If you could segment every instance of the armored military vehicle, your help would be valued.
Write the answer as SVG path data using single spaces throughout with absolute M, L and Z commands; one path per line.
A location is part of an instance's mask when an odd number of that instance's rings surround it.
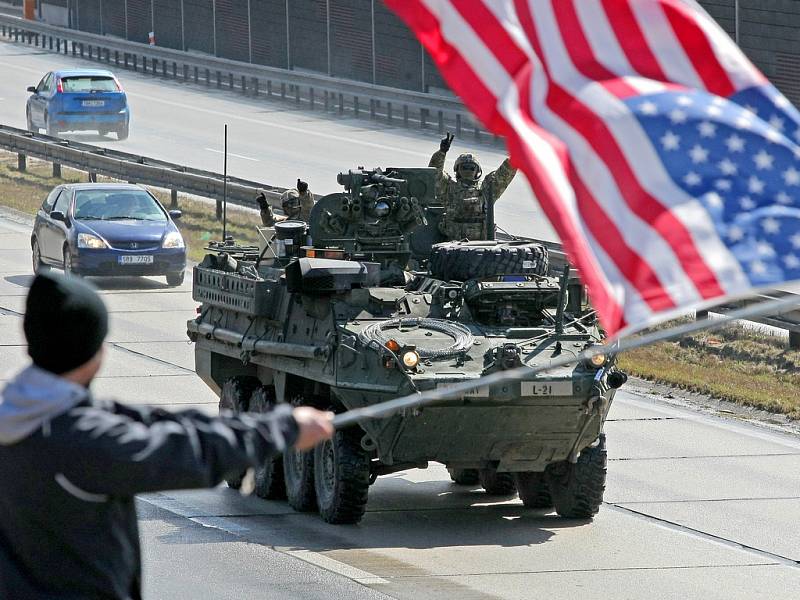
M 323 197 L 315 206 L 309 223 L 286 221 L 275 225 L 274 238 L 262 247 L 242 247 L 231 242 L 216 244 L 194 272 L 193 296 L 200 304 L 197 318 L 188 322 L 188 336 L 196 343 L 196 371 L 220 396 L 220 409 L 260 412 L 277 403 L 308 405 L 340 412 L 522 366 L 539 367 L 602 342 L 602 336 L 579 282 L 565 266 L 552 267 L 546 246 L 529 240 L 438 243 L 437 223 L 442 214 L 434 199 L 435 169 L 416 169 L 357 170 L 338 175 L 345 191 Z M 555 510 L 564 517 L 592 517 L 601 505 L 606 472 L 606 449 L 602 427 L 615 391 L 626 379 L 607 353 L 570 366 L 488 387 L 426 406 L 338 431 L 332 440 L 305 454 L 290 450 L 255 471 L 255 492 L 263 498 L 284 498 L 296 511 L 316 511 L 330 523 L 354 523 L 363 517 L 370 485 L 380 476 L 438 461 L 446 466 L 455 484 L 480 485 L 490 494 L 519 494 L 526 507 Z M 231 487 L 241 486 L 243 473 L 229 479 Z

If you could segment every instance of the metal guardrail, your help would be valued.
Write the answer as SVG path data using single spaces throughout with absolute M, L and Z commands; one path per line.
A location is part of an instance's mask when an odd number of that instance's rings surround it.
M 20 167 L 24 169 L 25 159 L 29 156 L 52 162 L 56 176 L 56 166 L 65 165 L 92 174 L 101 174 L 124 181 L 130 181 L 172 190 L 173 204 L 179 192 L 221 200 L 223 192 L 223 178 L 221 174 L 200 170 L 155 159 L 49 136 L 7 126 L 0 125 L 0 148 L 18 154 Z M 275 206 L 279 205 L 279 196 L 286 189 L 228 176 L 228 201 L 241 206 L 256 208 L 254 197 L 259 189 L 265 190 L 271 203 Z M 757 322 L 789 331 L 789 346 L 794 349 L 800 348 L 800 307 L 797 311 L 752 319 Z M 698 311 L 699 319 L 709 312 L 721 313 L 785 295 L 789 292 L 775 292 L 711 308 L 706 311 Z M 566 256 L 561 245 L 554 242 L 544 242 L 558 263 L 566 262 Z
M 54 26 L 0 14 L 0 38 L 94 61 L 107 65 L 176 80 L 231 90 L 249 96 L 284 100 L 313 111 L 319 107 L 325 111 L 359 118 L 368 116 L 392 125 L 413 126 L 440 132 L 453 131 L 458 138 L 469 134 L 479 141 L 499 141 L 497 137 L 485 130 L 457 98 L 341 79 L 319 74 L 281 69 L 197 54 Z
M 68 166 L 96 176 L 100 174 L 117 179 L 172 190 L 174 203 L 177 191 L 218 200 L 223 198 L 224 179 L 221 174 L 205 171 L 133 154 L 49 136 L 0 124 L 0 148 L 18 154 L 20 167 L 24 169 L 26 156 L 33 157 L 54 163 L 54 174 L 58 175 L 61 165 Z M 253 208 L 257 207 L 254 199 L 258 189 L 264 189 L 272 206 L 280 206 L 279 197 L 286 189 L 228 176 L 227 183 L 227 200 L 233 204 Z

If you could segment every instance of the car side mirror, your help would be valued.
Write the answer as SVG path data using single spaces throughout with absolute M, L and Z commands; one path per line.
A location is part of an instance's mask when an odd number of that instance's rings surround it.
M 28 86 L 27 89 L 27 91 L 34 94 L 37 93 L 37 89 L 36 86 Z
M 51 211 L 50 215 L 49 215 L 52 220 L 61 221 L 63 222 L 66 221 L 65 215 L 63 212 L 59 211 Z
M 169 216 L 173 219 L 177 219 L 181 218 L 182 214 L 182 210 L 169 210 L 168 212 Z

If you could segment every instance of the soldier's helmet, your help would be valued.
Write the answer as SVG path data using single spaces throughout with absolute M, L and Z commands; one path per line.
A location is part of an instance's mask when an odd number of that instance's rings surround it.
M 297 215 L 300 211 L 301 206 L 300 203 L 299 192 L 293 188 L 284 192 L 283 193 L 280 198 L 282 208 L 286 215 L 291 218 Z
M 482 170 L 476 156 L 470 153 L 464 153 L 457 157 L 454 164 L 454 168 L 457 180 L 463 179 L 469 181 L 476 181 L 480 179 L 482 175 Z

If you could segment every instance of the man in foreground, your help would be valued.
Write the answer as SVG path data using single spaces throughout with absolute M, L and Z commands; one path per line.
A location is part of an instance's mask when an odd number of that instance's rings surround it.
M 0 598 L 72 599 L 97 598 L 140 599 L 141 564 L 134 494 L 159 490 L 212 487 L 226 476 L 254 466 L 291 445 L 303 451 L 332 436 L 332 414 L 308 408 L 280 407 L 267 414 L 207 416 L 195 411 L 176 413 L 95 400 L 88 389 L 103 360 L 102 344 L 108 329 L 107 309 L 95 291 L 81 280 L 40 273 L 35 277 L 27 297 L 24 329 L 32 364 L 10 381 L 0 396 Z
M 281 206 L 285 216 L 275 214 L 268 202 L 264 191 L 260 189 L 256 197 L 256 201 L 259 206 L 262 223 L 265 227 L 273 227 L 275 223 L 287 220 L 301 220 L 309 223 L 310 215 L 315 203 L 313 193 L 309 190 L 307 182 L 297 179 L 296 188 L 287 190 L 280 197 Z

